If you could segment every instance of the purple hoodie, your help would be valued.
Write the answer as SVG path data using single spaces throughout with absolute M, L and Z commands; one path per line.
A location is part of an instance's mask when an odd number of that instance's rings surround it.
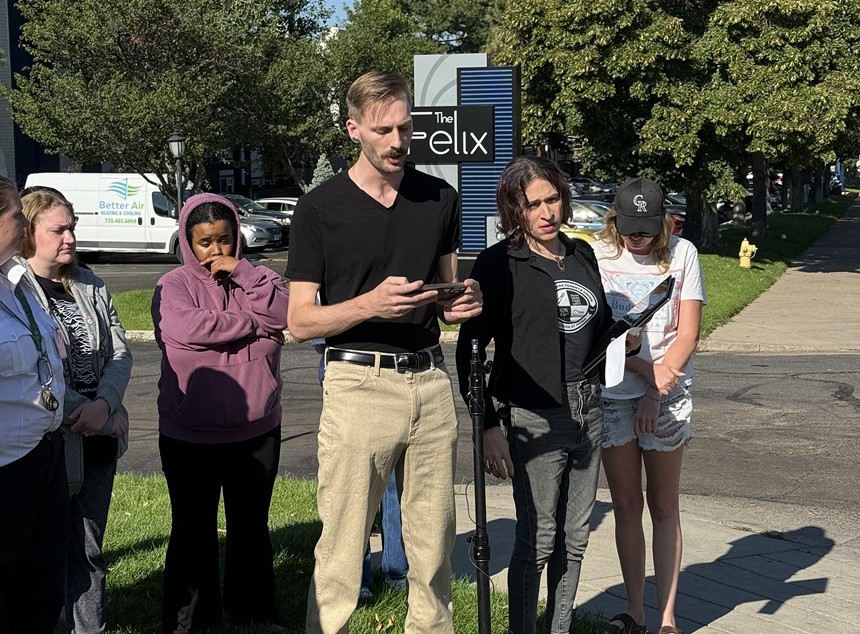
M 266 267 L 256 267 L 241 257 L 238 234 L 233 252 L 240 262 L 228 277 L 214 281 L 196 258 L 186 237 L 186 222 L 190 212 L 203 203 L 218 202 L 230 208 L 239 222 L 235 208 L 229 200 L 214 194 L 198 194 L 188 199 L 179 216 L 179 239 L 184 264 L 161 277 L 155 289 L 152 306 L 156 340 L 163 353 L 158 397 L 159 431 L 166 436 L 186 442 L 219 443 L 241 441 L 258 436 L 278 426 L 281 421 L 280 345 L 266 335 L 281 332 L 286 326 L 288 290 L 281 277 Z

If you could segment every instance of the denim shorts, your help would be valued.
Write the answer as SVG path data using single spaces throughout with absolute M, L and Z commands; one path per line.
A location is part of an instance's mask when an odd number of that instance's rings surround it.
M 638 439 L 638 444 L 641 450 L 671 451 L 688 444 L 693 435 L 691 426 L 692 402 L 689 387 L 680 386 L 661 400 L 656 433 L 644 433 Z M 631 399 L 604 399 L 604 422 L 602 440 L 602 448 L 607 448 L 621 446 L 635 440 L 635 414 L 642 397 Z

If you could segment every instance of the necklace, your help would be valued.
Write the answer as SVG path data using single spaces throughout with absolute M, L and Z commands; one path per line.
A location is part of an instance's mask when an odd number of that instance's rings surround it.
M 546 250 L 546 254 L 540 252 L 535 245 L 532 250 L 544 257 L 551 259 L 555 262 L 561 272 L 565 271 L 565 267 L 564 258 L 566 256 L 566 252 L 560 255 L 558 254 L 554 254 L 547 249 Z M 558 249 L 564 252 L 564 245 L 559 242 Z
M 556 263 L 560 271 L 565 271 L 564 256 L 565 255 L 554 255 L 552 256 Z
M 564 258 L 566 254 L 565 252 L 564 245 L 559 241 L 557 244 L 557 250 L 561 251 L 561 254 L 557 254 L 549 253 L 550 257 L 555 261 L 560 271 L 565 271 Z

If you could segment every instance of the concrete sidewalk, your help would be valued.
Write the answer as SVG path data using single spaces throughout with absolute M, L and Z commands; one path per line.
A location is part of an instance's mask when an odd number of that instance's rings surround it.
M 860 633 L 860 518 L 856 509 L 850 509 L 836 522 L 831 516 L 823 529 L 822 514 L 812 508 L 744 500 L 681 496 L 684 552 L 676 612 L 679 626 L 688 633 L 735 632 L 745 634 L 787 632 L 842 634 Z M 860 353 L 860 198 L 824 236 L 794 262 L 775 285 L 707 339 L 701 347 L 706 351 Z M 579 610 L 608 617 L 625 610 L 626 600 L 614 542 L 614 519 L 608 490 L 599 490 L 577 600 Z M 507 570 L 514 539 L 515 514 L 510 485 L 487 487 L 487 516 L 492 556 L 490 566 L 494 588 L 507 592 Z M 474 490 L 460 488 L 457 495 L 458 537 L 454 560 L 455 574 L 475 578 L 468 538 L 474 530 Z M 659 618 L 650 555 L 650 527 L 647 510 L 645 516 L 649 563 L 646 596 L 648 631 L 657 632 Z M 541 596 L 546 596 L 545 578 Z
M 774 285 L 727 323 L 714 331 L 700 346 L 700 350 L 744 352 L 828 352 L 839 353 L 860 352 L 860 199 L 856 199 L 844 215 L 811 247 L 800 256 L 777 281 Z
M 852 522 L 829 528 L 827 534 L 818 526 L 815 510 L 781 504 L 682 496 L 681 506 L 685 545 L 677 606 L 678 625 L 687 633 L 737 632 L 743 634 L 781 632 L 848 634 L 860 632 L 860 524 Z M 592 530 L 577 597 L 577 609 L 607 618 L 625 610 L 625 595 L 614 543 L 614 521 L 608 490 L 600 489 L 592 520 Z M 513 545 L 515 517 L 510 485 L 487 487 L 487 517 L 491 551 L 490 571 L 495 589 L 507 592 L 507 569 Z M 475 578 L 468 538 L 474 530 L 474 490 L 460 488 L 456 497 L 458 536 L 454 558 L 454 575 Z M 651 633 L 659 627 L 653 571 L 649 560 L 645 613 Z M 650 526 L 646 512 L 646 540 L 650 542 Z M 546 596 L 545 578 L 540 595 Z

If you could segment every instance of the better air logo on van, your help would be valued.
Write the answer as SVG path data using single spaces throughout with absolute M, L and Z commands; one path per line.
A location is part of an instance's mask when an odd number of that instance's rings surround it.
M 136 195 L 144 186 L 130 186 L 128 183 L 128 179 L 123 179 L 125 180 L 114 181 L 107 190 L 115 193 L 125 200 Z
M 105 224 L 139 224 L 142 219 L 145 207 L 145 187 L 142 182 L 127 179 L 101 179 L 99 193 L 99 216 Z

